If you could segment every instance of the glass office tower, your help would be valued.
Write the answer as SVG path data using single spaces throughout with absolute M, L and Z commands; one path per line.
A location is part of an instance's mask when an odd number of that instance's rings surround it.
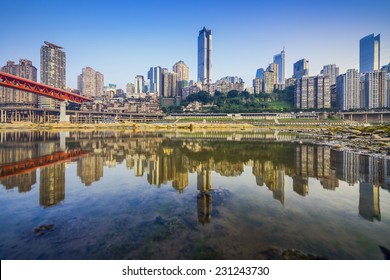
M 207 84 L 211 83 L 212 79 L 212 62 L 211 58 L 212 46 L 212 39 L 211 30 L 207 30 L 205 27 L 199 32 L 198 41 L 198 81 Z
M 380 33 L 375 37 L 373 33 L 360 40 L 359 56 L 360 60 L 359 61 L 360 65 L 359 69 L 360 73 L 366 73 L 371 72 L 375 70 L 379 70 L 380 64 Z

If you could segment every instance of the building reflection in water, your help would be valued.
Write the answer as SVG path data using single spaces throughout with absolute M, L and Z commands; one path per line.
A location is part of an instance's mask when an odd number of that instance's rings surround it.
M 30 172 L 22 174 L 18 176 L 11 176 L 0 180 L 0 184 L 4 185 L 7 190 L 13 189 L 14 188 L 18 188 L 18 192 L 23 193 L 23 192 L 27 192 L 31 190 L 32 185 L 36 184 L 36 172 L 35 170 Z
M 198 221 L 202 224 L 210 223 L 211 219 L 212 204 L 211 185 L 211 170 L 201 170 L 197 172 L 197 188 L 199 192 L 197 196 L 197 207 Z
M 380 214 L 379 201 L 379 186 L 361 182 L 359 184 L 359 215 L 365 219 L 371 221 L 378 220 L 379 222 L 381 218 Z
M 77 164 L 77 176 L 81 177 L 81 182 L 86 186 L 91 186 L 92 182 L 99 181 L 103 176 L 103 157 L 96 155 L 91 155 L 91 156 L 79 158 Z
M 199 222 L 205 224 L 211 222 L 212 200 L 211 173 L 215 172 L 225 177 L 238 176 L 244 173 L 244 166 L 251 167 L 257 186 L 268 188 L 274 198 L 284 205 L 285 201 L 286 176 L 292 177 L 292 190 L 297 194 L 304 197 L 310 192 L 309 178 L 317 179 L 324 190 L 336 190 L 339 186 L 339 180 L 347 182 L 351 186 L 358 186 L 360 195 L 358 209 L 359 215 L 369 221 L 380 221 L 379 188 L 390 190 L 390 170 L 389 159 L 361 155 L 348 151 L 336 151 L 329 147 L 283 142 L 278 142 L 278 136 L 273 135 L 272 142 L 252 141 L 262 136 L 255 133 L 238 137 L 231 137 L 227 134 L 211 134 L 203 133 L 195 134 L 201 139 L 183 137 L 178 133 L 165 135 L 127 132 L 97 131 L 95 132 L 71 132 L 64 136 L 57 133 L 37 132 L 10 133 L 0 132 L 0 182 L 7 190 L 17 187 L 19 192 L 31 191 L 31 186 L 37 183 L 36 170 L 29 170 L 14 176 L 2 176 L 1 169 L 6 164 L 26 161 L 34 158 L 53 155 L 61 151 L 72 151 L 77 148 L 88 152 L 88 155 L 77 159 L 77 175 L 85 186 L 93 186 L 93 183 L 102 179 L 104 166 L 113 167 L 124 162 L 127 169 L 132 170 L 135 176 L 146 176 L 147 183 L 158 187 L 168 183 L 179 192 L 184 192 L 189 184 L 189 173 L 197 173 L 197 209 Z M 40 204 L 45 207 L 55 205 L 65 199 L 65 162 L 40 167 Z M 283 141 L 292 141 L 287 136 L 283 136 Z M 241 141 L 227 141 L 231 139 L 241 139 Z M 208 137 L 212 139 L 203 140 Z
M 40 168 L 40 205 L 45 207 L 49 207 L 57 204 L 65 199 L 65 163 L 60 163 L 58 164 L 54 164 L 50 166 Z

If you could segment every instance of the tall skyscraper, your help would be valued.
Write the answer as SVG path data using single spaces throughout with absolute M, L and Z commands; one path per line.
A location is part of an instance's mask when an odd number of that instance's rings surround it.
M 151 93 L 155 93 L 159 96 L 163 95 L 162 94 L 162 82 L 163 84 L 162 77 L 162 68 L 159 66 L 155 67 L 151 67 L 149 71 L 148 72 L 148 78 L 150 87 L 150 91 Z
M 205 27 L 199 31 L 198 42 L 198 81 L 209 85 L 212 81 L 212 39 L 211 30 L 207 30 Z
M 97 98 L 103 95 L 104 81 L 104 75 L 97 71 L 96 71 L 90 67 L 87 67 L 82 69 L 82 74 L 78 76 L 78 89 L 81 93 L 84 96 Z
M 336 85 L 337 107 L 341 110 L 357 109 L 363 107 L 361 103 L 360 92 L 360 77 L 359 73 L 357 69 L 348 69 L 345 74 L 337 76 Z
M 177 79 L 179 80 L 177 81 L 188 81 L 189 79 L 189 68 L 181 59 L 180 61 L 174 64 L 173 67 L 173 72 L 177 73 L 178 75 Z
M 334 64 L 328 64 L 330 65 L 325 65 L 321 71 L 321 74 L 325 76 L 325 77 L 329 77 L 330 81 L 330 85 L 332 85 L 336 84 L 336 79 L 338 75 L 339 77 L 339 67 L 338 67 Z
M 28 92 L 0 86 L 0 103 L 5 105 L 14 106 L 21 106 L 36 107 L 37 103 L 37 95 Z M 26 59 L 20 59 L 18 65 L 13 61 L 7 61 L 7 64 L 1 68 L 1 71 L 7 73 L 27 79 L 34 81 L 37 81 L 37 69 L 33 66 L 31 61 Z
M 379 70 L 380 66 L 380 33 L 375 37 L 373 33 L 360 40 L 359 57 L 359 62 L 360 66 L 359 69 L 360 73 L 366 73 L 371 72 L 375 70 Z
M 298 79 L 302 78 L 303 77 L 309 76 L 309 61 L 305 59 L 302 59 L 294 63 L 293 70 L 293 78 Z
M 40 69 L 40 73 L 41 83 L 58 88 L 65 89 L 66 85 L 66 56 L 64 51 L 62 47 L 56 45 L 45 41 L 45 45 L 41 46 L 40 54 L 41 56 Z M 53 99 L 41 96 L 39 96 L 38 101 L 39 107 L 44 108 L 52 108 L 56 107 L 57 102 Z
M 285 82 L 285 50 L 284 47 L 280 54 L 274 55 L 273 60 L 274 63 L 278 65 L 278 78 L 277 83 L 280 84 L 284 84 Z

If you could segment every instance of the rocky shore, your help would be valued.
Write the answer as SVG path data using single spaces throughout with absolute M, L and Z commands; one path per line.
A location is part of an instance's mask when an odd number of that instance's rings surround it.
M 311 139 L 313 143 L 332 146 L 334 149 L 343 150 L 349 150 L 363 154 L 375 154 L 378 156 L 383 156 L 387 157 L 390 156 L 390 125 L 385 126 L 354 127 L 343 127 L 325 128 L 303 131 L 298 129 L 298 132 L 303 139 Z

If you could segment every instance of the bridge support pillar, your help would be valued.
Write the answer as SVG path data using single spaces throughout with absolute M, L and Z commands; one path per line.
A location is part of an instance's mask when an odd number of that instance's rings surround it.
M 60 117 L 59 121 L 61 122 L 65 122 L 66 120 L 66 101 L 60 101 Z

